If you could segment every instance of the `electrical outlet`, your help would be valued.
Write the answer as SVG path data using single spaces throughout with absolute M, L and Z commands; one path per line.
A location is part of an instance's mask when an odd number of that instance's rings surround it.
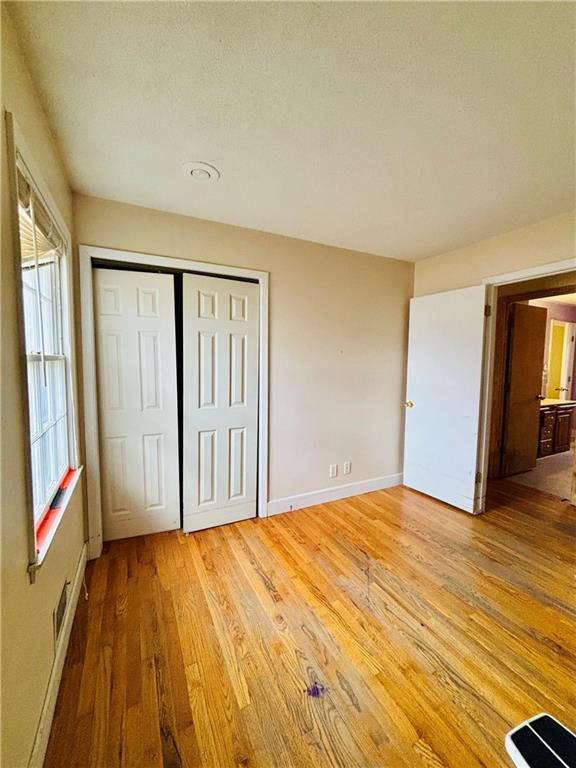
M 337 477 L 338 473 L 338 465 L 336 464 L 333 464 L 329 465 L 329 478 L 333 479 Z
M 352 466 L 351 461 L 345 461 L 343 464 L 343 475 L 347 475 L 351 473 L 351 468 Z

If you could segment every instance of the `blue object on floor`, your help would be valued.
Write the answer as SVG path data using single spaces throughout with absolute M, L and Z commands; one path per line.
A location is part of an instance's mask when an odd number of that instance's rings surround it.
M 329 690 L 322 684 L 315 681 L 315 682 L 307 687 L 306 691 L 308 695 L 314 698 L 319 698 Z

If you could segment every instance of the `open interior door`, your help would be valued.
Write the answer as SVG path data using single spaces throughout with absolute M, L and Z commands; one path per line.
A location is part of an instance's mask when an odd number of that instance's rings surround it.
M 504 424 L 502 466 L 502 474 L 506 476 L 532 469 L 536 466 L 539 436 L 540 402 L 547 317 L 546 309 L 525 304 L 515 303 L 511 308 L 504 416 Z
M 482 511 L 477 479 L 479 450 L 485 317 L 485 286 L 472 287 L 414 298 L 410 306 L 404 468 L 404 485 L 472 513 Z

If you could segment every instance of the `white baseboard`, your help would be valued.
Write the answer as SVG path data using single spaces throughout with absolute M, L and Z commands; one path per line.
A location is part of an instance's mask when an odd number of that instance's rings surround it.
M 278 499 L 270 500 L 267 507 L 268 516 L 274 515 L 332 501 L 338 500 L 402 484 L 403 477 L 402 473 L 398 473 L 356 482 L 339 485 L 315 491 Z
M 61 628 L 51 673 L 30 759 L 27 768 L 42 768 L 48 743 L 66 654 L 68 647 L 72 626 L 82 585 L 87 558 L 87 549 L 84 543 L 70 590 L 68 603 L 64 620 Z

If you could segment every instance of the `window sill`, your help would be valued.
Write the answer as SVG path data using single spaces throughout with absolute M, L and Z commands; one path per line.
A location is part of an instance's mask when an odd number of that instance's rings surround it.
M 63 493 L 59 501 L 59 505 L 48 510 L 36 530 L 36 536 L 37 556 L 36 561 L 31 567 L 35 569 L 39 568 L 42 564 L 46 556 L 61 521 L 65 513 L 71 498 L 78 483 L 83 467 L 69 470 L 60 486 Z

